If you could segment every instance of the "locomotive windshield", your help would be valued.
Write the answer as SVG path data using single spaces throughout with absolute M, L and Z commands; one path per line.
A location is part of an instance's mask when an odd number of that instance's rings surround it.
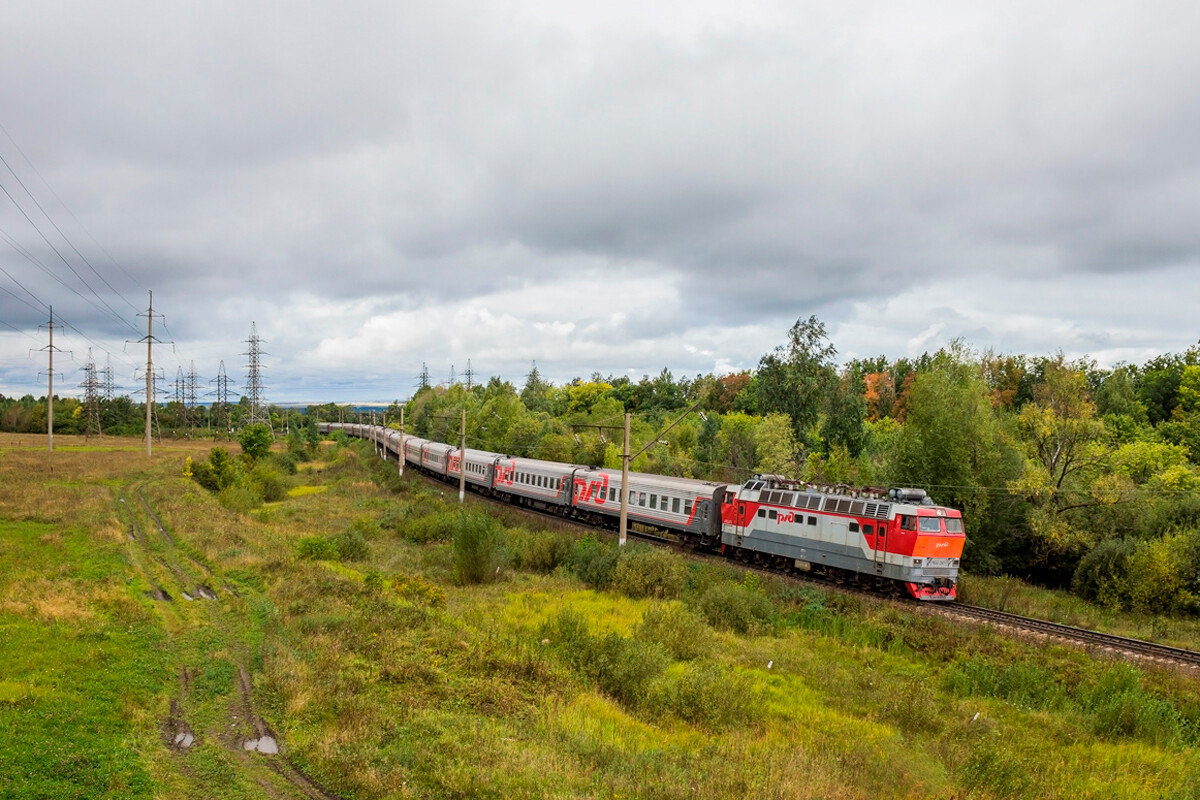
M 940 518 L 934 517 L 919 517 L 919 532 L 935 533 L 941 531 L 941 522 Z
M 950 533 L 963 533 L 963 527 L 962 520 L 958 518 L 948 518 L 945 520 L 946 524 L 946 530 Z

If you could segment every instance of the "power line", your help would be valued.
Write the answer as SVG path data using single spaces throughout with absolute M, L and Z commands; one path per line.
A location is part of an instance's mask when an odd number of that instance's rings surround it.
M 22 149 L 4 125 L 0 123 L 0 129 L 28 166 L 59 204 L 92 242 L 126 278 L 138 288 L 144 291 L 149 290 L 144 286 L 119 264 L 116 260 L 98 241 L 75 215 L 44 177 Z
M 46 219 L 54 228 L 62 238 L 71 248 L 76 254 L 107 287 L 123 301 L 136 313 L 138 309 L 116 289 L 112 286 L 104 276 L 100 274 L 90 262 L 77 248 L 45 210 L 40 203 L 13 169 L 6 159 L 0 153 L 0 160 L 16 180 L 21 187 Z M 96 298 L 100 299 L 98 293 Z M 76 271 L 72 267 L 72 272 Z M 77 272 L 76 277 L 80 277 Z M 106 307 L 110 308 L 106 302 Z

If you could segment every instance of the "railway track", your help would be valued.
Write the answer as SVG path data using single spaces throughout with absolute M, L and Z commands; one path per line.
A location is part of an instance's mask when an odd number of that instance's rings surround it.
M 1200 669 L 1200 652 L 1071 626 L 981 607 L 962 604 L 950 604 L 933 609 L 948 615 L 980 621 L 1001 628 L 1010 628 L 1080 644 L 1091 648 L 1133 656 L 1140 659 L 1184 665 L 1193 669 Z
M 1169 664 L 1200 671 L 1200 652 L 1076 627 L 997 610 L 957 603 L 935 603 L 890 597 L 849 585 L 842 585 L 829 580 L 796 573 L 787 573 L 749 562 L 732 561 L 741 568 L 848 594 L 858 594 L 880 602 L 895 602 L 907 609 L 952 616 L 994 626 L 999 629 L 1036 635 L 1131 659 Z M 524 506 L 514 505 L 473 492 L 474 497 L 542 519 L 548 519 L 584 530 L 614 533 L 610 528 L 596 527 Z M 635 530 L 631 525 L 628 536 L 647 542 L 682 549 L 701 558 L 707 557 L 687 548 L 675 539 Z M 444 483 L 415 469 L 420 477 L 434 485 L 445 487 Z

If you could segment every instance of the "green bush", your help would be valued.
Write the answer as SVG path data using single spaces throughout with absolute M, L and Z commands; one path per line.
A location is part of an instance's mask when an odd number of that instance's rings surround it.
M 638 709 L 648 696 L 652 681 L 662 675 L 670 661 L 670 654 L 659 644 L 626 637 L 611 633 L 601 637 L 590 634 L 585 619 L 569 608 L 545 623 L 541 629 L 542 636 L 560 655 L 567 663 L 580 671 L 597 685 L 600 690 L 632 709 Z
M 479 512 L 461 512 L 453 527 L 453 562 L 457 579 L 464 584 L 481 583 L 491 580 L 495 574 L 498 541 L 500 529 L 495 519 L 485 513 Z
M 379 527 L 383 530 L 393 531 L 398 532 L 402 530 L 412 510 L 408 502 L 397 502 L 389 505 L 379 521 Z
M 514 544 L 513 551 L 514 565 L 518 568 L 534 572 L 545 573 L 551 572 L 561 564 L 566 563 L 571 556 L 573 543 L 567 536 L 549 531 L 530 532 L 526 531 L 510 531 L 510 537 Z
M 351 525 L 336 536 L 333 540 L 339 559 L 343 561 L 363 561 L 369 556 L 369 547 L 364 536 L 360 530 Z
M 238 476 L 237 468 L 229 454 L 224 448 L 215 447 L 210 451 L 209 460 L 192 463 L 192 476 L 194 480 L 209 491 L 218 492 L 234 484 Z
M 683 562 L 677 555 L 663 548 L 638 546 L 627 547 L 618 560 L 613 581 L 613 588 L 631 597 L 638 598 L 646 597 L 667 598 L 678 597 L 683 587 L 685 578 Z
M 752 720 L 758 715 L 761 704 L 751 679 L 732 670 L 725 670 L 711 662 L 694 662 L 683 665 L 678 671 L 668 672 L 657 679 L 649 686 L 646 708 L 654 714 L 670 713 L 685 721 L 712 729 L 726 728 Z
M 677 659 L 690 660 L 708 655 L 712 651 L 713 641 L 711 632 L 703 619 L 677 602 L 654 604 L 646 610 L 641 621 L 634 629 L 634 636 L 641 640 L 656 643 L 664 647 Z
M 245 428 L 240 432 L 238 437 L 244 457 L 253 462 L 257 462 L 268 455 L 273 441 L 273 434 L 269 425 L 261 423 L 256 423 Z
M 1072 588 L 1075 593 L 1086 600 L 1111 608 L 1127 607 L 1129 603 L 1129 559 L 1135 551 L 1135 543 L 1126 539 L 1109 539 L 1100 543 L 1081 559 L 1074 575 Z
M 770 599 L 764 594 L 740 584 L 726 582 L 710 585 L 699 598 L 700 611 L 709 624 L 716 628 L 744 634 L 755 628 L 767 623 L 775 617 L 777 611 Z
M 263 499 L 260 488 L 254 482 L 240 482 L 234 485 L 229 486 L 220 491 L 218 495 L 218 501 L 225 507 L 238 512 L 245 513 L 252 511 L 262 505 Z
M 314 560 L 338 560 L 339 552 L 337 545 L 327 537 L 319 536 L 309 536 L 301 539 L 297 546 L 298 556 L 303 559 Z
M 454 510 L 444 510 L 425 515 L 408 521 L 398 529 L 401 537 L 406 540 L 418 544 L 422 544 L 453 539 L 461 512 Z
M 587 585 L 600 590 L 607 589 L 614 580 L 619 554 L 616 547 L 599 541 L 595 535 L 588 533 L 576 541 L 568 559 L 568 563 L 572 572 Z
M 296 475 L 298 471 L 297 463 L 299 459 L 289 451 L 275 454 L 271 460 L 275 463 L 284 474 L 291 475 Z
M 286 498 L 288 489 L 287 483 L 277 471 L 261 463 L 253 469 L 250 475 L 250 479 L 256 486 L 264 502 L 278 502 Z

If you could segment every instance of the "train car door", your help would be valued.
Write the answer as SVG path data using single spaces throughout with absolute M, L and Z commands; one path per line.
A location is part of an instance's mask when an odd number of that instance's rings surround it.
M 882 575 L 886 564 L 887 542 L 887 524 L 883 522 L 879 522 L 877 526 L 877 534 L 875 540 L 874 563 L 876 575 Z

